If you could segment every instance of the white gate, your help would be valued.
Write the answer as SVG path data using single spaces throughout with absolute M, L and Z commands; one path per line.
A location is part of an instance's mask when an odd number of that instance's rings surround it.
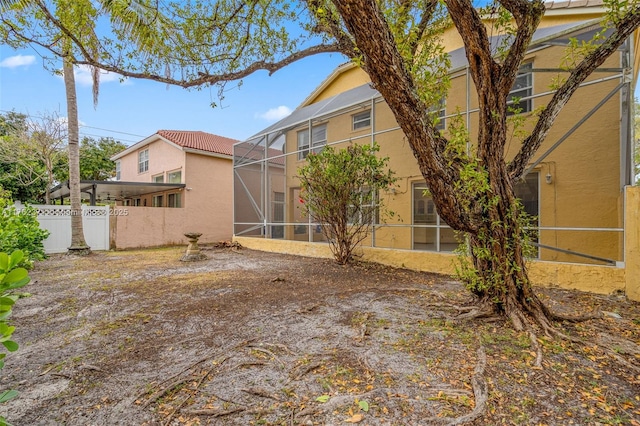
M 33 205 L 38 211 L 38 219 L 41 228 L 50 231 L 49 237 L 43 243 L 46 254 L 66 252 L 71 243 L 71 210 L 69 205 Z M 109 206 L 87 206 L 83 205 L 82 209 L 83 227 L 85 240 L 88 246 L 93 250 L 109 250 L 110 246 L 109 229 Z

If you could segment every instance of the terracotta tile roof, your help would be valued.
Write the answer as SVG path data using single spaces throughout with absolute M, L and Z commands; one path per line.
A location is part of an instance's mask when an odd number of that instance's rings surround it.
M 233 144 L 240 141 L 233 139 L 200 131 L 159 130 L 157 134 L 173 143 L 182 147 L 226 155 L 233 156 Z
M 603 6 L 603 0 L 562 0 L 560 1 L 549 1 L 545 3 L 546 9 L 563 9 L 567 8 L 588 7 Z

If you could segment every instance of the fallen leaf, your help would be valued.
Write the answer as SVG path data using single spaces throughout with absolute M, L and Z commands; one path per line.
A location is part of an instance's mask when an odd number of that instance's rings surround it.
M 362 414 L 356 414 L 349 418 L 350 419 L 345 420 L 346 423 L 358 423 L 362 421 L 364 417 Z

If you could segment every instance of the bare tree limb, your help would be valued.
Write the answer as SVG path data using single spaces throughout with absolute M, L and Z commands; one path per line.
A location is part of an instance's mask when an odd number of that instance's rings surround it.
M 538 120 L 532 132 L 524 141 L 520 150 L 508 167 L 509 176 L 513 182 L 519 179 L 525 171 L 527 165 L 535 154 L 546 137 L 549 130 L 560 112 L 580 85 L 597 68 L 616 50 L 621 46 L 624 42 L 640 25 L 640 6 L 635 6 L 635 9 L 626 14 L 616 25 L 614 30 L 600 46 L 586 56 L 571 72 L 565 83 L 559 88 L 539 116 Z

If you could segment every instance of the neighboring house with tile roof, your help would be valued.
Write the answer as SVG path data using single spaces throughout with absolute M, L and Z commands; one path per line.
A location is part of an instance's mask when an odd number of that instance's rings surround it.
M 177 184 L 167 189 L 159 185 L 156 190 L 142 194 L 124 191 L 113 195 L 119 205 L 127 209 L 127 214 L 115 216 L 116 226 L 111 226 L 116 249 L 127 248 L 179 244 L 187 241 L 183 234 L 187 232 L 199 232 L 203 234 L 200 241 L 204 243 L 230 239 L 232 235 L 232 190 L 233 186 L 232 159 L 233 145 L 237 140 L 201 131 L 160 130 L 112 157 L 116 164 L 116 180 L 129 183 Z

